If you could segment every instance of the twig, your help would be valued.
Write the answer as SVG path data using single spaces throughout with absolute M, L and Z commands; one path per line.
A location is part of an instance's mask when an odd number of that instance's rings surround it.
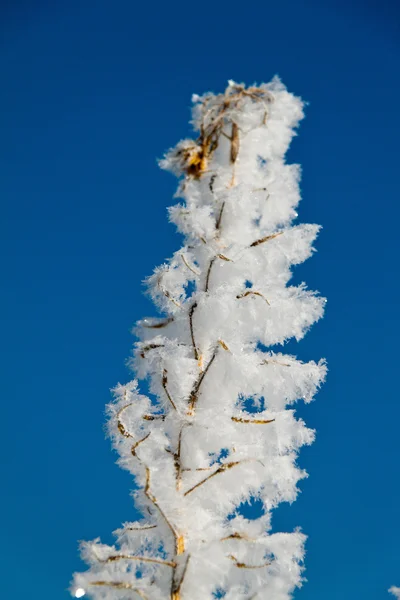
M 155 525 L 148 525 L 140 527 L 126 527 L 125 526 L 124 531 L 136 531 L 140 532 L 141 531 L 148 530 L 152 529 L 157 528 L 157 525 L 153 524 Z
M 166 319 L 158 323 L 152 324 L 141 323 L 142 327 L 153 329 L 158 329 L 166 327 L 169 324 L 174 321 L 174 318 L 173 317 L 169 317 Z
M 242 534 L 238 532 L 235 532 L 231 534 L 220 539 L 221 542 L 224 541 L 232 539 L 236 539 L 246 541 L 252 542 L 256 542 L 258 540 L 255 538 L 250 538 L 244 534 Z
M 219 215 L 216 221 L 216 230 L 218 231 L 220 230 L 222 217 L 225 206 L 225 201 L 222 202 L 224 203 L 222 203 Z
M 146 481 L 145 485 L 144 492 L 147 497 L 154 505 L 158 510 L 160 514 L 163 518 L 172 533 L 174 537 L 175 545 L 175 553 L 178 554 L 178 542 L 179 536 L 160 506 L 157 500 L 150 490 L 150 469 L 144 464 L 146 473 Z
M 247 419 L 236 417 L 231 417 L 231 420 L 237 423 L 252 424 L 267 424 L 271 423 L 275 421 L 275 419 L 266 420 L 254 419 Z
M 194 414 L 194 410 L 198 399 L 198 394 L 202 383 L 204 379 L 216 356 L 217 350 L 215 349 L 213 354 L 204 371 L 200 375 L 195 384 L 190 394 L 189 401 L 188 415 L 191 416 Z
M 182 470 L 181 465 L 181 445 L 182 439 L 183 427 L 182 427 L 179 432 L 177 450 L 177 452 L 173 454 L 176 473 L 176 487 L 177 491 L 179 491 L 181 487 L 181 474 Z
M 278 362 L 280 361 L 264 359 L 260 364 L 260 366 L 265 365 L 271 364 L 275 364 L 280 366 L 291 367 L 292 365 L 288 363 Z
M 269 235 L 257 240 L 252 243 L 251 243 L 249 247 L 254 247 L 273 239 L 283 234 L 284 232 L 282 231 L 275 234 Z
M 114 562 L 120 560 L 130 560 L 142 562 L 153 563 L 168 566 L 174 568 L 177 566 L 175 562 L 171 561 L 167 561 L 159 559 L 147 557 L 131 555 L 112 555 L 106 559 L 99 561 L 105 563 L 110 562 Z
M 150 436 L 151 432 L 149 432 L 146 436 L 134 443 L 131 448 L 131 454 L 134 456 L 136 456 L 136 450 L 139 445 L 143 442 Z
M 194 335 L 193 323 L 193 319 L 194 311 L 196 310 L 197 306 L 197 302 L 194 302 L 190 308 L 189 313 L 189 321 L 191 337 L 194 352 L 194 356 L 197 361 L 199 358 L 199 354 L 196 345 Z
M 106 586 L 121 589 L 131 590 L 140 596 L 143 600 L 147 600 L 147 596 L 143 592 L 137 588 L 126 582 L 117 582 L 97 581 L 87 583 L 90 586 Z
M 243 461 L 238 461 L 234 462 L 226 463 L 222 465 L 213 473 L 201 481 L 185 492 L 184 496 L 186 496 L 215 476 L 228 470 L 238 465 L 243 463 Z
M 214 193 L 214 187 L 213 189 L 214 182 L 217 176 L 216 174 L 213 174 L 210 179 L 209 186 L 209 190 L 210 188 L 211 193 Z
M 154 349 L 166 346 L 163 344 L 150 344 L 143 347 L 140 353 L 140 357 L 145 358 L 145 354 L 149 351 L 153 349 Z
M 182 308 L 181 304 L 172 297 L 169 291 L 162 287 L 160 283 L 158 285 L 159 288 L 167 299 L 169 299 L 173 304 L 179 308 Z
M 181 257 L 184 263 L 188 269 L 196 275 L 200 275 L 198 274 L 200 273 L 193 268 L 191 266 L 187 261 L 183 253 L 182 255 L 181 253 Z
M 223 254 L 219 254 L 216 256 L 222 260 L 229 262 L 233 262 L 233 261 L 224 255 Z
M 251 295 L 258 296 L 264 299 L 269 306 L 270 306 L 270 302 L 268 300 L 264 295 L 259 292 L 250 290 L 236 296 L 237 300 L 238 299 L 244 298 Z
M 214 263 L 216 259 L 216 257 L 213 257 L 210 261 L 206 277 L 205 289 L 205 293 L 209 291 L 209 282 L 211 270 Z
M 168 390 L 167 385 L 168 381 L 167 374 L 167 370 L 165 369 L 163 370 L 162 381 L 162 386 L 166 394 L 168 399 L 175 411 L 177 411 L 177 409 L 175 404 Z
M 269 562 L 259 565 L 249 565 L 238 561 L 236 557 L 232 555 L 229 555 L 229 558 L 233 561 L 234 561 L 236 567 L 246 569 L 257 569 L 266 567 L 271 565 L 271 563 Z
M 218 342 L 222 348 L 226 351 L 231 352 L 229 348 L 223 340 L 219 339 Z
M 151 414 L 149 415 L 147 414 L 142 416 L 143 419 L 149 421 L 157 420 L 161 420 L 164 421 L 166 417 L 167 416 L 162 414 L 158 415 L 159 414 L 151 415 Z
M 176 585 L 172 579 L 172 583 L 171 600 L 180 600 L 181 596 L 180 595 L 180 591 L 186 574 L 190 558 L 190 554 L 189 554 L 186 560 L 181 577 L 178 584 Z
M 236 161 L 239 151 L 239 132 L 238 125 L 234 122 L 232 122 L 231 144 L 230 155 L 230 160 L 233 165 Z
M 121 408 L 117 413 L 116 417 L 117 423 L 117 427 L 120 432 L 123 436 L 128 438 L 133 436 L 127 431 L 125 427 L 122 423 L 120 419 L 120 417 L 123 411 L 124 411 L 128 408 L 133 405 L 133 403 L 129 403 Z

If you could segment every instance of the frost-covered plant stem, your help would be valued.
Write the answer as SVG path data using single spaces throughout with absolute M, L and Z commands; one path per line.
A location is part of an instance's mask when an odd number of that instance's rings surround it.
M 293 336 L 298 340 L 323 313 L 324 300 L 302 286 L 290 287 L 291 267 L 310 257 L 318 225 L 291 225 L 299 199 L 297 166 L 284 164 L 284 155 L 302 113 L 302 104 L 276 78 L 270 84 L 247 88 L 230 81 L 224 94 L 194 97 L 193 123 L 199 134 L 198 140 L 183 140 L 160 163 L 183 179 L 178 192 L 185 202 L 170 209 L 170 217 L 185 237 L 185 246 L 147 280 L 152 299 L 165 316 L 159 319 L 145 319 L 138 324 L 133 366 L 138 378 L 148 378 L 153 399 L 139 394 L 136 381 L 115 387 L 115 400 L 109 407 L 109 432 L 120 455 L 119 464 L 133 473 L 138 488 L 134 495 L 143 519 L 117 530 L 117 546 L 104 545 L 98 540 L 81 545 L 83 556 L 91 568 L 75 577 L 73 592 L 77 597 L 87 594 L 96 599 L 140 598 L 152 600 L 262 599 L 287 600 L 296 586 L 301 585 L 305 535 L 300 532 L 271 533 L 271 510 L 281 502 L 296 499 L 298 481 L 307 475 L 295 465 L 299 447 L 312 442 L 314 434 L 287 406 L 299 399 L 310 401 L 325 376 L 325 361 L 305 363 L 273 349 Z M 243 515 L 243 503 L 256 500 L 263 508 L 258 518 Z

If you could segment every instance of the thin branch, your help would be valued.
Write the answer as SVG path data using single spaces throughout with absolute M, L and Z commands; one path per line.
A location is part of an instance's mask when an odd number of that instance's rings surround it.
M 231 144 L 230 155 L 230 160 L 233 165 L 236 162 L 239 151 L 239 130 L 238 125 L 234 122 L 232 122 Z
M 174 321 L 174 317 L 169 317 L 163 321 L 153 324 L 147 324 L 143 322 L 141 325 L 143 327 L 151 329 L 158 329 L 166 327 L 169 324 Z
M 142 416 L 143 419 L 149 421 L 157 420 L 161 420 L 164 421 L 166 417 L 166 415 L 161 415 L 163 414 L 157 415 L 159 414 L 153 415 L 150 414 L 150 415 L 147 414 Z
M 205 483 L 215 476 L 228 470 L 238 465 L 243 463 L 243 461 L 238 461 L 234 462 L 226 463 L 222 465 L 213 473 L 201 481 L 185 492 L 184 496 L 186 496 Z
M 188 468 L 184 468 L 183 467 L 182 472 L 190 472 L 203 471 L 207 471 L 212 470 L 213 467 L 205 467 L 201 468 L 194 468 L 196 469 Z
M 291 367 L 292 365 L 288 363 L 284 363 L 279 361 L 273 360 L 264 359 L 260 364 L 260 366 L 265 365 L 271 364 L 275 364 L 280 366 Z
M 219 231 L 221 227 L 221 222 L 223 213 L 225 206 L 225 201 L 223 201 L 221 207 L 220 212 L 215 225 L 217 231 Z
M 145 358 L 145 354 L 149 351 L 156 348 L 165 347 L 165 345 L 163 344 L 149 344 L 145 346 L 141 349 L 140 356 L 143 358 Z
M 116 417 L 117 423 L 117 427 L 120 433 L 125 437 L 130 438 L 128 437 L 133 437 L 126 429 L 122 422 L 121 423 L 120 417 L 123 411 L 127 409 L 129 407 L 133 405 L 133 403 L 129 403 L 121 408 L 117 413 Z
M 181 257 L 184 263 L 188 269 L 196 275 L 200 275 L 198 274 L 200 273 L 193 268 L 191 266 L 186 259 L 184 255 L 185 254 L 181 254 Z
M 182 308 L 182 305 L 176 300 L 172 297 L 170 292 L 161 286 L 160 282 L 159 281 L 158 286 L 159 288 L 167 299 L 169 299 L 173 304 L 179 308 Z
M 182 470 L 181 465 L 181 450 L 182 440 L 183 426 L 182 426 L 179 432 L 178 441 L 177 452 L 173 454 L 176 473 L 176 487 L 177 491 L 179 491 L 181 487 L 181 474 Z
M 227 262 L 233 262 L 233 261 L 224 255 L 222 254 L 218 254 L 217 257 Z
M 216 348 L 213 354 L 204 371 L 200 375 L 195 384 L 190 394 L 189 401 L 188 415 L 191 417 L 194 413 L 195 406 L 198 400 L 198 396 L 201 385 L 208 371 L 212 364 L 215 359 L 217 352 Z
M 223 340 L 219 339 L 218 342 L 222 348 L 226 351 L 231 352 L 229 348 L 225 342 Z
M 256 569 L 263 568 L 268 566 L 272 566 L 271 565 L 270 561 L 260 565 L 249 565 L 238 561 L 236 557 L 232 555 L 229 555 L 229 558 L 234 562 L 236 567 L 246 569 Z
M 137 588 L 126 582 L 119 582 L 96 581 L 92 582 L 89 582 L 88 585 L 93 586 L 101 586 L 114 587 L 112 588 L 131 590 L 140 596 L 143 600 L 147 600 L 147 596 L 143 592 Z
M 214 193 L 214 187 L 213 189 L 214 182 L 217 176 L 216 174 L 213 174 L 210 179 L 209 186 L 209 188 L 211 193 Z
M 165 369 L 163 370 L 162 381 L 162 386 L 166 394 L 168 399 L 175 411 L 177 411 L 177 409 L 175 404 L 168 390 L 167 385 L 168 381 L 167 374 L 167 370 Z
M 252 243 L 251 243 L 249 247 L 254 247 L 273 239 L 283 234 L 284 232 L 282 231 L 275 234 L 269 235 L 257 240 Z
M 254 419 L 247 419 L 236 417 L 231 417 L 231 420 L 237 423 L 250 424 L 267 424 L 271 423 L 275 421 L 275 419 L 266 420 Z
M 142 531 L 149 530 L 159 527 L 155 524 L 153 525 L 148 525 L 140 527 L 126 527 L 125 526 L 124 531 L 135 531 L 139 532 Z
M 137 447 L 147 439 L 151 434 L 151 432 L 148 433 L 148 434 L 138 441 L 132 445 L 131 450 L 131 454 L 134 456 L 136 456 L 136 451 Z
M 269 306 L 270 306 L 270 302 L 268 300 L 264 295 L 259 292 L 250 290 L 236 296 L 237 299 L 245 298 L 246 297 L 252 295 L 260 297 L 264 299 Z
M 147 557 L 131 555 L 112 555 L 106 559 L 99 561 L 105 563 L 110 562 L 114 562 L 120 560 L 130 560 L 142 562 L 153 563 L 168 566 L 174 568 L 177 566 L 175 562 L 171 561 L 167 561 L 159 559 Z
M 171 600 L 180 600 L 181 596 L 180 597 L 180 592 L 187 570 L 190 559 L 190 553 L 187 558 L 184 566 L 183 571 L 178 584 L 174 584 L 174 581 L 172 581 L 172 587 Z
M 196 345 L 194 335 L 193 323 L 193 319 L 194 311 L 196 310 L 197 306 L 197 302 L 194 302 L 190 308 L 189 313 L 189 321 L 191 338 L 194 352 L 195 359 L 198 360 L 199 358 L 199 354 Z
M 156 507 L 172 533 L 174 537 L 176 554 L 178 553 L 178 541 L 179 537 L 177 533 L 157 501 L 156 497 L 151 493 L 150 488 L 150 469 L 144 464 L 146 472 L 146 481 L 145 485 L 144 492 L 147 497 L 154 505 Z
M 209 282 L 211 270 L 214 263 L 216 259 L 216 257 L 213 257 L 210 261 L 206 277 L 205 289 L 205 293 L 209 291 Z
M 235 532 L 231 534 L 220 539 L 221 543 L 223 541 L 234 539 L 235 539 L 252 542 L 256 542 L 258 540 L 255 538 L 250 538 L 244 534 L 242 534 L 238 532 Z

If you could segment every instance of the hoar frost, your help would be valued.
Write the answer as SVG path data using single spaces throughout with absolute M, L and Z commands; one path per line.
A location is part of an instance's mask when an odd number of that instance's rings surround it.
M 323 313 L 325 300 L 304 286 L 290 286 L 291 268 L 311 256 L 318 225 L 292 225 L 299 200 L 299 167 L 285 163 L 284 156 L 302 114 L 302 101 L 289 93 L 277 78 L 270 83 L 247 88 L 230 81 L 225 93 L 194 96 L 193 123 L 200 136 L 195 140 L 184 139 L 161 160 L 161 166 L 182 178 L 178 192 L 183 201 L 169 210 L 170 218 L 185 237 L 184 246 L 152 274 L 147 283 L 153 301 L 164 317 L 141 320 L 137 327 L 138 341 L 132 362 L 138 379 L 147 378 L 155 401 L 139 393 L 136 380 L 114 388 L 114 401 L 108 406 L 108 427 L 122 467 L 132 472 L 139 490 L 135 491 L 136 506 L 144 517 L 117 530 L 115 547 L 96 540 L 82 544 L 82 554 L 90 569 L 75 576 L 72 591 L 76 598 L 86 594 L 97 600 L 137 598 L 152 600 L 204 600 L 223 597 L 227 600 L 287 600 L 302 581 L 305 536 L 299 530 L 289 533 L 271 533 L 271 512 L 280 502 L 296 500 L 298 482 L 307 475 L 295 464 L 300 446 L 312 443 L 315 434 L 296 416 L 292 406 L 299 398 L 309 403 L 326 375 L 325 361 L 306 363 L 271 349 L 293 337 L 299 340 Z M 246 518 L 241 507 L 250 500 L 264 507 L 257 518 Z

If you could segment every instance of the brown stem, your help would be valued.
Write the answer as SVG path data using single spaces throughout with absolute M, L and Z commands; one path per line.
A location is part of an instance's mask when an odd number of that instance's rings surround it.
M 164 344 L 149 344 L 143 347 L 140 353 L 141 358 L 145 358 L 145 354 L 149 351 L 157 348 L 164 347 Z
M 215 178 L 216 180 L 217 175 L 215 174 L 213 174 L 210 179 L 209 186 L 210 192 L 213 193 L 214 193 L 214 187 L 213 189 Z
M 250 419 L 245 419 L 237 417 L 231 417 L 231 420 L 238 423 L 251 424 L 267 424 L 271 423 L 275 421 L 275 419 L 268 420 Z
M 195 383 L 193 388 L 190 394 L 189 401 L 189 406 L 187 414 L 190 416 L 193 416 L 196 404 L 198 400 L 198 396 L 201 385 L 208 371 L 212 364 L 215 359 L 217 352 L 216 348 L 213 354 L 204 371 L 200 375 Z
M 180 578 L 179 583 L 175 584 L 173 579 L 172 581 L 171 600 L 180 600 L 181 598 L 180 591 L 186 574 L 190 558 L 190 555 L 188 555 L 183 570 L 182 574 Z
M 146 472 L 146 481 L 145 485 L 144 492 L 147 497 L 154 505 L 158 510 L 160 514 L 173 534 L 175 545 L 175 554 L 178 554 L 178 542 L 179 536 L 163 511 L 154 495 L 150 492 L 150 469 L 144 464 Z
M 127 409 L 129 407 L 133 405 L 133 403 L 129 403 L 121 408 L 117 413 L 116 417 L 117 423 L 117 427 L 120 433 L 125 437 L 130 438 L 128 437 L 133 437 L 126 429 L 122 422 L 121 423 L 120 417 L 123 411 Z
M 194 268 L 193 269 L 186 259 L 184 255 L 185 254 L 181 254 L 181 257 L 184 263 L 188 269 L 196 275 L 200 275 L 199 274 Z
M 157 525 L 145 525 L 147 526 L 137 527 L 126 527 L 125 526 L 124 531 L 135 531 L 139 532 L 141 531 L 148 530 L 152 529 L 157 528 Z
M 233 122 L 232 123 L 231 145 L 230 154 L 230 160 L 233 165 L 236 162 L 239 151 L 239 129 L 237 124 Z
M 209 283 L 211 270 L 214 263 L 216 259 L 216 257 L 213 257 L 210 261 L 206 277 L 205 288 L 205 292 L 208 292 L 209 290 Z
M 134 443 L 131 448 L 131 454 L 134 456 L 136 456 L 136 450 L 138 446 L 148 438 L 151 434 L 151 432 L 149 432 L 146 436 Z
M 238 561 L 233 555 L 229 555 L 229 558 L 233 561 L 234 561 L 236 567 L 246 569 L 257 569 L 266 567 L 271 565 L 270 561 L 260 565 L 249 565 Z
M 260 366 L 265 365 L 271 364 L 275 364 L 280 366 L 291 367 L 292 365 L 288 363 L 283 363 L 279 361 L 273 360 L 264 359 L 260 364 Z
M 197 302 L 194 302 L 190 308 L 189 313 L 189 321 L 191 337 L 194 352 L 194 356 L 197 361 L 199 358 L 199 354 L 196 345 L 194 336 L 193 321 L 193 316 L 195 311 L 197 307 Z
M 158 420 L 162 420 L 164 421 L 166 417 L 166 415 L 149 415 L 147 414 L 142 416 L 143 419 L 149 421 Z
M 270 303 L 266 297 L 262 294 L 259 292 L 250 290 L 236 296 L 237 299 L 239 299 L 247 297 L 251 295 L 257 296 L 263 298 L 270 307 Z
M 223 213 L 225 206 L 225 201 L 224 201 L 221 206 L 220 212 L 216 222 L 216 230 L 219 231 L 221 227 L 221 222 Z
M 167 385 L 168 381 L 167 374 L 167 370 L 165 369 L 163 370 L 162 381 L 162 386 L 166 394 L 168 399 L 175 411 L 177 411 L 177 409 L 175 404 L 168 390 Z
M 249 247 L 254 247 L 273 239 L 283 234 L 283 232 L 278 232 L 278 233 L 266 236 L 251 243 Z
M 258 541 L 254 538 L 250 538 L 244 534 L 242 534 L 238 532 L 235 532 L 231 534 L 220 539 L 221 543 L 223 541 L 234 539 L 253 542 Z
M 174 568 L 177 566 L 175 562 L 171 561 L 167 561 L 159 559 L 148 557 L 139 556 L 131 555 L 112 555 L 106 559 L 99 562 L 114 562 L 120 560 L 130 560 L 142 562 L 153 563 L 168 566 Z
M 213 473 L 201 481 L 185 492 L 184 496 L 186 496 L 205 483 L 215 476 L 228 470 L 242 463 L 244 461 L 235 461 L 237 462 L 226 463 L 222 465 Z
M 160 322 L 153 324 L 149 324 L 141 323 L 142 327 L 148 328 L 151 329 L 158 329 L 166 327 L 169 324 L 174 321 L 174 318 L 172 317 L 168 317 L 168 318 Z
M 88 586 L 101 586 L 112 587 L 118 589 L 123 589 L 130 590 L 138 594 L 143 600 L 147 600 L 147 596 L 143 592 L 137 588 L 126 582 L 122 582 L 92 581 L 94 582 L 89 582 Z
M 177 491 L 179 491 L 181 487 L 181 475 L 182 471 L 181 462 L 181 448 L 182 442 L 183 426 L 182 426 L 179 432 L 178 440 L 177 451 L 173 456 L 174 456 L 174 462 L 176 473 L 176 487 Z

